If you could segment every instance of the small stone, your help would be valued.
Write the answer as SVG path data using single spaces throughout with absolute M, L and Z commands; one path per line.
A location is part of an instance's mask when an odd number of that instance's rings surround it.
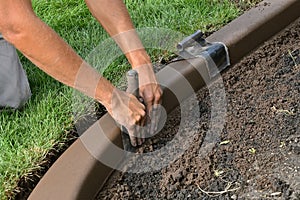
M 232 200 L 237 200 L 237 195 L 235 194 L 234 193 L 231 197 Z
M 254 87 L 255 86 L 259 85 L 259 81 L 258 80 L 254 80 L 253 83 Z
M 152 145 L 150 146 L 149 147 L 149 151 L 151 151 L 151 153 L 154 149 Z

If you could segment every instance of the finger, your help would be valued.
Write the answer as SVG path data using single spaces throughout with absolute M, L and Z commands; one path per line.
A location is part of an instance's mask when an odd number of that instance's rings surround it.
M 135 147 L 137 146 L 137 141 L 136 137 L 129 135 L 130 137 L 130 141 L 132 146 Z
M 157 105 L 155 105 L 157 104 L 153 105 L 151 113 L 151 117 L 150 128 L 150 134 L 151 136 L 154 135 L 156 123 L 157 123 L 155 115 L 156 115 Z
M 145 116 L 141 121 L 140 125 L 138 127 L 137 135 L 138 139 L 138 143 L 140 146 L 143 142 L 144 144 L 144 135 L 143 131 L 144 133 L 144 128 L 145 128 L 144 126 L 146 118 Z
M 135 147 L 137 146 L 137 140 L 135 136 L 135 126 L 132 126 L 132 127 L 128 129 L 128 133 L 130 138 L 131 145 Z
M 141 127 L 139 128 L 143 129 L 144 125 L 145 126 L 147 118 L 147 109 L 145 108 L 147 107 L 144 107 L 146 110 L 145 114 L 141 120 L 141 124 L 140 122 Z M 143 97 L 142 99 L 140 96 L 139 101 L 145 106 L 144 103 Z
M 162 96 L 163 92 L 160 86 L 161 85 L 157 85 L 158 88 L 156 93 L 154 95 L 154 100 L 153 104 L 162 104 Z
M 161 104 L 160 106 L 159 104 L 158 107 L 154 116 L 155 118 L 155 123 L 156 121 L 155 126 L 155 127 L 154 130 L 155 128 L 154 132 L 157 132 L 161 116 L 162 108 Z
M 141 125 L 140 124 L 135 127 L 137 127 L 136 130 L 136 134 L 137 144 L 140 145 L 142 144 L 141 136 L 140 132 L 141 134 Z
M 139 146 L 143 144 L 142 138 L 137 138 L 138 144 Z
M 135 128 L 131 129 L 130 136 L 131 141 L 134 147 L 135 146 L 141 145 L 141 140 L 138 138 L 141 136 L 139 136 L 141 125 L 140 127 L 141 119 L 140 115 L 139 114 L 136 118 L 135 125 L 134 123 L 134 127 Z
M 143 127 L 140 128 L 140 133 L 139 131 L 137 138 L 138 136 L 138 144 L 141 145 L 145 142 L 145 138 L 144 134 L 145 130 L 144 132 L 145 128 Z
M 155 94 L 155 96 L 154 101 L 152 106 L 151 121 L 150 134 L 153 135 L 154 135 L 157 130 L 159 122 L 160 114 L 161 113 L 160 110 L 162 102 L 162 91 L 159 85 L 158 84 L 159 89 L 158 90 Z
M 144 120 L 144 119 L 146 115 L 146 111 L 144 110 L 138 110 L 136 114 L 135 112 L 134 123 L 136 125 L 141 125 L 143 120 Z
M 129 106 L 131 105 L 132 106 L 134 105 L 137 110 L 146 110 L 146 108 L 142 99 L 143 98 L 138 98 L 136 97 L 131 94 L 129 94 L 130 96 L 130 102 L 131 104 Z
M 156 98 L 155 102 L 155 106 L 156 110 L 154 114 L 154 121 L 156 122 L 155 125 L 154 132 L 156 132 L 158 128 L 161 116 L 162 110 L 162 100 L 161 96 L 158 98 Z M 162 95 L 162 90 L 159 91 L 161 91 L 161 95 Z
M 151 121 L 150 120 L 150 116 L 147 115 L 147 117 L 145 117 L 145 121 L 143 126 L 141 128 L 141 139 L 142 137 L 144 142 L 146 138 L 149 137 L 149 126 Z
M 146 121 L 148 120 L 147 117 L 145 117 L 143 123 L 143 124 L 140 128 L 140 133 L 139 137 L 140 137 L 142 143 L 146 142 L 145 141 L 145 138 L 147 126 L 146 127 L 147 123 Z
M 152 116 L 151 117 L 152 110 L 152 106 L 153 102 L 151 101 L 147 101 L 149 102 L 146 102 L 147 119 L 147 121 L 146 121 L 148 124 L 146 129 L 147 133 L 151 134 L 150 133 L 150 128 Z
M 134 136 L 136 137 L 137 145 L 141 145 L 143 143 L 142 136 L 142 132 L 143 128 L 146 118 L 146 111 L 144 110 L 142 110 L 140 114 L 140 118 L 135 127 L 136 127 L 135 130 L 135 134 Z
M 141 128 L 141 135 L 142 143 L 146 142 L 145 141 L 147 127 L 147 123 L 148 117 L 145 117 L 144 121 L 145 119 L 143 126 Z

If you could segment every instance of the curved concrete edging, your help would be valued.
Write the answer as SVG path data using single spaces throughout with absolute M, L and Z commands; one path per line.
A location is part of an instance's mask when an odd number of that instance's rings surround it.
M 93 199 L 113 170 L 109 167 L 99 162 L 85 147 L 81 139 L 78 139 L 74 144 L 69 147 L 61 157 L 57 160 L 40 181 L 31 194 L 29 199 L 33 200 L 48 199 L 70 200 L 79 199 Z M 211 42 L 223 42 L 228 48 L 230 55 L 231 63 L 235 64 L 243 57 L 258 47 L 262 43 L 283 29 L 300 16 L 299 7 L 300 9 L 300 0 L 265 0 L 256 7 L 250 10 L 221 29 L 206 39 Z M 205 78 L 209 77 L 204 61 L 204 60 L 195 60 L 173 62 L 157 73 L 158 82 L 164 82 L 165 86 L 163 100 L 166 111 L 169 112 L 176 107 L 178 103 L 170 88 L 179 90 L 184 98 L 189 96 L 189 94 L 184 94 L 185 90 L 180 90 L 180 86 L 182 79 L 188 80 L 196 92 L 205 85 Z M 104 134 L 117 146 L 122 147 L 122 141 L 119 129 L 111 117 L 107 113 L 94 125 L 85 132 L 84 136 L 86 140 L 95 141 L 95 135 L 91 134 L 94 126 L 101 125 Z M 97 148 L 97 155 L 101 156 L 108 152 L 110 148 L 108 144 L 102 144 L 101 148 Z M 170 77 L 169 72 L 170 68 L 177 71 L 181 76 Z M 122 155 L 116 155 L 115 162 L 117 164 L 122 161 Z M 197 72 L 201 69 L 201 75 Z M 197 69 L 194 68 L 196 62 Z

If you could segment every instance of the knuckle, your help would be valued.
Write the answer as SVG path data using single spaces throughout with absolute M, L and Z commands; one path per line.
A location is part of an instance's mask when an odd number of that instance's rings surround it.
M 144 100 L 147 102 L 152 102 L 153 101 L 155 97 L 153 93 L 146 93 L 144 96 Z
M 161 99 L 162 95 L 162 93 L 156 93 L 155 96 L 156 101 L 157 100 Z
M 145 106 L 143 102 L 144 102 L 144 99 L 140 99 L 139 102 L 139 108 L 142 110 L 146 109 L 145 108 Z
M 145 110 L 142 110 L 141 115 L 141 117 L 145 117 L 146 115 L 146 114 Z
M 136 117 L 136 122 L 139 122 L 141 118 L 140 114 L 139 116 L 138 114 Z
M 131 129 L 136 123 L 137 122 L 133 119 L 131 120 L 130 120 L 128 124 L 129 124 L 129 128 Z
M 160 87 L 159 89 L 159 94 L 162 95 L 163 95 L 163 91 Z

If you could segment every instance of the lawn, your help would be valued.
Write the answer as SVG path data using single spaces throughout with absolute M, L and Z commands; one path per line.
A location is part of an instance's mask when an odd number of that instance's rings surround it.
M 18 181 L 21 176 L 28 173 L 37 168 L 51 149 L 56 146 L 58 149 L 60 144 L 67 140 L 68 133 L 73 127 L 74 118 L 72 112 L 72 100 L 73 90 L 63 85 L 47 75 L 36 67 L 20 54 L 21 61 L 27 73 L 33 95 L 29 102 L 20 110 L 2 110 L 0 114 L 0 146 L 1 150 L 0 157 L 0 199 L 7 199 L 7 197 L 12 195 L 11 191 L 15 188 Z M 175 0 L 171 1 L 163 0 L 147 0 L 143 1 L 129 0 L 125 0 L 135 26 L 139 28 L 149 27 L 166 28 L 188 35 L 199 29 L 205 32 L 209 32 L 214 31 L 238 16 L 241 12 L 241 8 L 237 6 L 236 2 L 227 0 L 223 1 L 213 0 Z M 84 58 L 102 41 L 108 38 L 107 34 L 91 15 L 83 0 L 78 1 L 72 0 L 33 0 L 33 6 L 35 11 L 40 18 L 50 26 Z M 124 59 L 120 59 L 113 64 L 106 74 L 107 78 L 111 80 L 115 80 L 120 67 L 124 71 L 128 69 L 129 65 Z M 151 58 L 156 59 L 161 51 L 150 51 Z M 246 5 L 250 2 L 239 1 Z

